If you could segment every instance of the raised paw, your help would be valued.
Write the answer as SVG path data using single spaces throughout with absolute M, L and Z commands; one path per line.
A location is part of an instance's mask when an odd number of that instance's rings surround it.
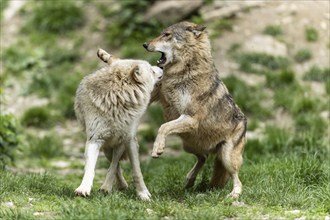
M 154 158 L 157 158 L 164 152 L 165 144 L 166 143 L 162 142 L 156 140 L 156 143 L 155 141 L 152 153 L 152 157 Z
M 75 195 L 79 196 L 86 197 L 90 195 L 91 188 L 89 187 L 84 186 L 80 186 L 74 191 L 75 193 Z
M 143 190 L 145 191 L 137 192 L 138 197 L 142 200 L 145 201 L 150 201 L 151 199 L 151 195 L 148 190 Z

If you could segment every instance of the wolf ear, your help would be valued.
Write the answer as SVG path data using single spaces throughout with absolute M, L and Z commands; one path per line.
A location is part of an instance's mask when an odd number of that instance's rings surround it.
M 201 25 L 197 25 L 195 26 L 191 26 L 187 27 L 187 29 L 185 30 L 192 32 L 195 36 L 197 38 L 201 35 L 206 28 L 206 26 Z
M 108 53 L 104 50 L 100 48 L 99 48 L 97 52 L 97 56 L 104 62 L 110 64 L 115 60 L 118 59 L 116 58 L 110 54 Z
M 136 65 L 131 71 L 131 72 L 133 79 L 137 82 L 142 83 L 142 77 L 140 71 L 140 69 L 138 65 Z

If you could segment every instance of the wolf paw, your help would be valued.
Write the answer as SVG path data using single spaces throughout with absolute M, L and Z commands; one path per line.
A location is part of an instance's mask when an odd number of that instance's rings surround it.
M 111 188 L 110 190 L 109 187 L 107 187 L 101 186 L 99 190 L 99 191 L 103 193 L 108 194 L 111 192 Z
M 81 186 L 80 186 L 74 191 L 75 193 L 75 195 L 79 196 L 86 197 L 90 195 L 91 187 Z
M 227 198 L 238 199 L 241 193 L 241 189 L 234 189 L 231 193 L 227 195 Z
M 128 184 L 126 182 L 124 183 L 117 183 L 117 189 L 121 191 L 124 190 L 126 190 L 128 188 Z
M 137 194 L 140 199 L 144 201 L 150 201 L 151 199 L 151 195 L 148 190 L 143 190 L 145 191 L 138 192 Z
M 157 158 L 164 152 L 165 144 L 162 142 L 160 143 L 156 141 L 153 148 L 152 155 L 153 158 Z

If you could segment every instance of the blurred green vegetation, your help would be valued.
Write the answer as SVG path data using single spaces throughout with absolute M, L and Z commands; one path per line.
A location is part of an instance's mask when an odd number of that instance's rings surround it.
M 34 135 L 28 135 L 27 138 L 28 142 L 27 149 L 24 149 L 24 153 L 25 153 L 30 156 L 29 157 L 42 159 L 43 158 L 51 158 L 63 156 L 64 152 L 63 151 L 63 143 L 61 138 L 53 132 L 50 133 L 42 137 L 38 137 Z
M 298 51 L 297 51 L 294 57 L 295 61 L 299 63 L 301 63 L 311 59 L 312 58 L 312 54 L 310 50 L 306 49 L 302 49 Z
M 14 153 L 16 149 L 19 144 L 18 131 L 17 124 L 16 120 L 13 115 L 5 114 L 4 114 L 0 112 L 0 170 L 6 168 L 4 167 L 12 162 L 13 162 L 14 157 Z
M 318 31 L 313 27 L 306 27 L 305 32 L 305 37 L 308 42 L 314 42 L 318 40 Z
M 251 53 L 245 52 L 243 53 L 239 53 L 233 54 L 234 59 L 239 63 L 240 67 L 241 70 L 245 72 L 258 73 L 263 73 L 264 70 L 278 70 L 288 68 L 288 67 L 290 63 L 288 59 L 288 58 L 280 56 L 275 56 L 262 53 Z
M 47 32 L 57 34 L 62 34 L 67 32 L 72 31 L 80 27 L 85 23 L 85 19 L 83 11 L 80 5 L 79 7 L 77 3 L 81 4 L 82 2 L 72 0 L 60 1 L 39 1 L 35 0 L 32 5 L 32 9 L 33 13 L 29 18 L 26 26 L 24 31 L 36 31 Z
M 274 36 L 272 37 L 277 37 L 283 35 L 284 33 L 281 27 L 282 26 L 276 25 L 269 25 L 265 27 L 263 31 L 264 34 Z
M 9 0 L 1 0 L 0 3 L 0 19 L 2 19 L 4 9 L 8 6 Z

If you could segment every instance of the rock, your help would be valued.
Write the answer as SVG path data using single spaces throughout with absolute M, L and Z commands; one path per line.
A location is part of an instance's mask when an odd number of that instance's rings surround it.
M 265 1 L 261 0 L 251 0 L 247 1 L 214 1 L 211 5 L 207 5 L 201 8 L 200 12 L 202 16 L 205 21 L 209 21 L 222 18 L 226 18 L 234 16 L 238 13 L 248 8 L 258 7 L 263 5 Z
M 10 201 L 5 203 L 8 208 L 12 208 L 15 207 L 14 203 Z
M 261 35 L 256 35 L 244 42 L 242 49 L 247 52 L 258 53 L 263 53 L 275 56 L 281 56 L 286 57 L 288 54 L 287 46 L 283 43 L 278 41 L 272 37 L 271 36 Z
M 178 1 L 176 0 L 167 0 L 169 1 L 162 0 L 158 0 L 153 4 L 147 12 L 144 18 L 145 21 L 152 20 L 150 19 L 155 19 L 160 22 L 167 25 L 175 23 L 185 18 L 190 14 L 195 11 L 200 7 L 202 6 L 203 2 L 202 0 L 193 0 L 195 1 L 183 0 Z
M 58 168 L 63 168 L 61 169 L 66 168 L 70 165 L 68 162 L 64 161 L 53 161 L 51 164 L 52 166 Z

